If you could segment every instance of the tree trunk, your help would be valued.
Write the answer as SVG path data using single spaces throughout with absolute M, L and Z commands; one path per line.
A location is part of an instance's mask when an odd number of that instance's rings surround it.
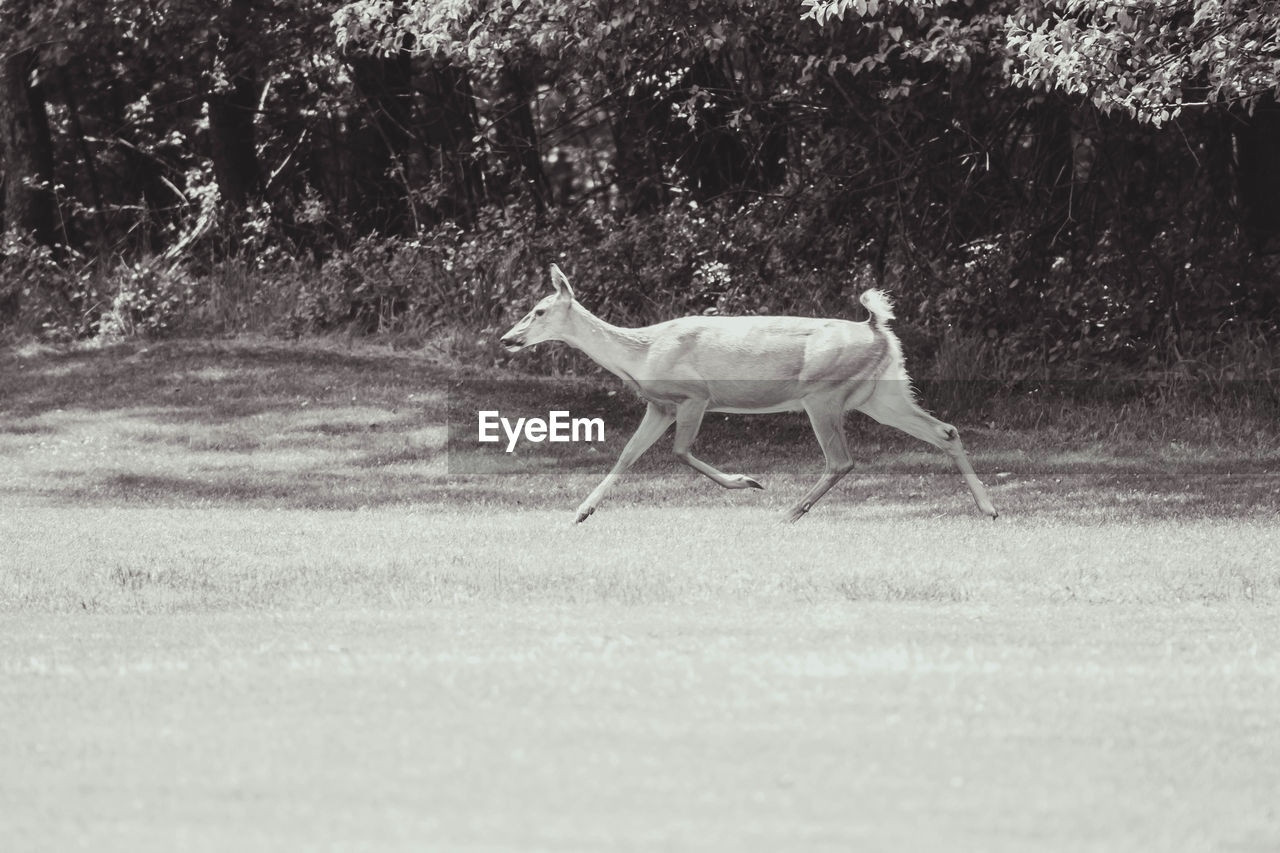
M 1272 99 L 1259 104 L 1251 115 L 1238 126 L 1235 134 L 1237 189 L 1245 231 L 1256 250 L 1267 252 L 1280 249 L 1280 105 Z
M 523 69 L 509 65 L 502 71 L 500 83 L 501 91 L 495 125 L 495 147 L 507 168 L 506 175 L 497 177 L 491 187 L 491 194 L 498 203 L 508 202 L 519 186 L 527 191 L 540 217 L 545 212 L 550 194 L 550 184 L 543 168 L 536 125 L 531 105 L 533 92 L 528 78 Z
M 422 144 L 442 191 L 435 204 L 437 218 L 472 222 L 483 193 L 483 173 L 476 159 L 474 142 L 478 129 L 472 92 L 466 70 L 446 66 L 431 68 L 416 84 L 422 96 Z
M 122 158 L 118 173 L 104 172 L 107 177 L 105 195 L 120 205 L 120 212 L 112 214 L 112 227 L 134 235 L 136 249 L 145 255 L 159 253 L 167 247 L 166 227 L 173 219 L 173 212 L 186 203 L 164 179 L 161 165 L 154 155 L 145 152 L 132 123 L 126 119 L 126 104 L 137 97 L 137 90 L 123 81 L 116 80 L 111 83 L 107 92 L 104 122 L 109 128 L 118 128 L 110 147 Z M 137 216 L 131 221 L 125 217 Z M 126 211 L 137 210 L 133 215 Z
M 696 127 L 692 130 L 690 143 L 683 145 L 677 164 L 686 177 L 693 196 L 700 201 L 711 201 L 726 195 L 741 200 L 742 191 L 751 186 L 751 155 L 739 135 L 728 126 L 729 110 L 725 102 L 733 90 L 732 84 L 716 64 L 704 57 L 691 65 L 687 84 L 717 93 L 715 105 L 700 108 Z
M 210 93 L 208 97 L 210 154 L 216 179 L 222 198 L 239 210 L 261 193 L 261 173 L 256 150 L 254 114 L 259 88 L 255 81 L 243 77 L 236 80 L 228 92 Z
M 352 213 L 364 230 L 374 230 L 384 234 L 402 234 L 415 232 L 421 224 L 413 198 L 409 167 L 413 120 L 413 107 L 410 58 L 406 50 L 391 56 L 360 56 L 350 59 L 350 65 L 357 94 L 364 108 L 363 120 L 353 133 L 350 154 L 352 160 L 353 196 L 360 208 Z
M 67 117 L 72 138 L 83 165 L 92 203 L 92 209 L 89 224 L 93 239 L 101 252 L 106 250 L 104 220 L 106 208 L 94 153 L 89 144 L 81 119 L 81 112 L 76 92 L 76 86 L 65 67 L 59 69 L 58 78 L 61 90 L 67 109 Z
M 35 69 L 35 53 L 27 50 L 9 54 L 0 64 L 0 168 L 4 169 L 0 183 L 0 216 L 3 229 L 15 229 L 34 234 L 39 242 L 49 245 L 55 241 L 56 221 L 55 201 L 51 189 L 54 170 L 52 143 L 43 92 L 31 83 L 31 76 Z
M 616 79 L 609 84 L 613 94 L 610 100 L 609 124 L 615 147 L 613 166 L 617 185 L 629 213 L 642 213 L 654 210 L 666 203 L 668 196 L 662 174 L 662 163 L 655 145 L 664 133 L 666 123 L 664 112 L 670 114 L 669 106 L 658 104 L 649 88 L 628 83 L 626 79 Z
M 226 80 L 225 85 L 216 85 L 206 96 L 209 114 L 209 144 L 214 173 L 222 198 L 235 208 L 240 209 L 260 194 L 262 187 L 261 171 L 257 156 L 255 136 L 255 115 L 261 88 L 253 59 L 245 48 L 251 0 L 233 0 L 222 23 L 217 63 Z

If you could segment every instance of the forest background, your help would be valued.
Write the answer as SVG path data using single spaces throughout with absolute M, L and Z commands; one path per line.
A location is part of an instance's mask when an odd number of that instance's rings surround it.
M 567 269 L 584 304 L 617 324 L 638 324 L 690 313 L 791 313 L 857 317 L 851 298 L 868 285 L 893 292 L 908 352 L 940 376 L 1186 376 L 1280 382 L 1275 336 L 1280 299 L 1280 4 L 1275 2 L 767 0 L 358 0 L 3 0 L 0 4 L 0 335 L 12 340 L 111 340 L 126 336 L 381 334 L 407 346 L 447 339 L 457 358 L 480 365 L 505 362 L 492 334 L 545 289 L 548 262 Z

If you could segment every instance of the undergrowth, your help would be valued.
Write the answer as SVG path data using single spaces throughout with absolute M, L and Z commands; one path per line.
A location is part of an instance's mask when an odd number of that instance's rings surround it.
M 948 407 L 965 407 L 968 394 L 984 398 L 1038 382 L 1142 380 L 1149 383 L 1140 396 L 1155 405 L 1209 390 L 1211 404 L 1240 393 L 1274 402 L 1280 386 L 1276 325 L 1233 277 L 1242 273 L 1216 260 L 1184 271 L 1197 282 L 1181 290 L 1180 302 L 1146 293 L 1141 278 L 1101 247 L 1084 258 L 1063 258 L 1037 281 L 1028 281 L 1018 262 L 1025 250 L 1018 234 L 997 235 L 950 252 L 896 251 L 872 259 L 842 232 L 815 244 L 811 217 L 763 200 L 740 211 L 678 204 L 646 216 L 624 218 L 592 207 L 542 220 L 517 212 L 489 211 L 468 231 L 447 223 L 410 239 L 367 236 L 319 255 L 241 240 L 236 251 L 201 248 L 186 259 L 92 260 L 6 235 L 0 259 L 0 340 L 67 342 L 257 334 L 280 339 L 335 334 L 431 350 L 460 365 L 558 375 L 592 374 L 598 368 L 568 347 L 546 346 L 509 358 L 495 341 L 548 288 L 547 265 L 554 260 L 568 272 L 581 303 L 612 323 L 634 326 L 692 314 L 776 314 L 864 318 L 856 296 L 869 286 L 887 289 L 897 303 L 897 329 L 915 380 L 938 385 Z M 1277 273 L 1258 260 L 1251 274 L 1260 280 Z

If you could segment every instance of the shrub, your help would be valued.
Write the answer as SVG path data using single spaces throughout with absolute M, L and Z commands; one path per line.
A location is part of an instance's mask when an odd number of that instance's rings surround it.
M 0 327 L 7 326 L 21 334 L 35 334 L 55 340 L 67 340 L 83 335 L 87 315 L 92 315 L 96 295 L 90 287 L 90 277 L 76 256 L 36 242 L 31 236 L 9 231 L 0 236 Z
M 96 332 L 100 338 L 112 338 L 136 336 L 161 337 L 189 329 L 196 307 L 203 301 L 198 293 L 197 281 L 181 267 L 162 268 L 157 260 L 151 263 L 119 264 L 102 282 L 102 291 L 108 301 L 106 309 L 97 317 Z
M 1051 253 L 1022 230 L 991 234 L 955 248 L 923 246 L 849 218 L 842 225 L 820 207 L 802 207 L 785 198 L 764 198 L 742 207 L 679 203 L 645 215 L 621 216 L 602 203 L 535 216 L 517 209 L 486 209 L 466 231 L 448 222 L 409 239 L 369 236 L 310 254 L 265 245 L 269 235 L 233 243 L 212 238 L 195 243 L 182 267 L 154 261 L 122 262 L 108 271 L 10 234 L 0 246 L 0 308 L 11 325 L 51 339 L 256 330 L 297 335 L 334 331 L 398 336 L 415 344 L 450 338 L 455 359 L 471 364 L 511 364 L 495 339 L 537 299 L 549 292 L 547 265 L 554 260 L 565 269 L 584 304 L 614 324 L 642 325 L 689 314 L 779 314 L 863 318 L 855 297 L 868 286 L 886 287 L 899 305 L 897 327 L 917 377 L 1016 379 L 1172 371 L 1206 378 L 1276 378 L 1272 290 L 1255 284 L 1276 280 L 1280 261 L 1251 254 L 1226 235 L 1211 251 L 1188 231 L 1190 219 L 1172 221 L 1152 239 L 1135 226 L 1116 226 L 1095 242 L 1062 240 Z M 566 348 L 547 347 L 524 353 L 514 363 L 529 371 L 595 371 L 590 362 Z

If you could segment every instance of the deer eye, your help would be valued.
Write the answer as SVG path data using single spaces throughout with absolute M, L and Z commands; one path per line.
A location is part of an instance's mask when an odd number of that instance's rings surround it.
M 545 314 L 546 313 L 545 309 L 537 309 L 533 312 L 535 316 L 541 316 Z

